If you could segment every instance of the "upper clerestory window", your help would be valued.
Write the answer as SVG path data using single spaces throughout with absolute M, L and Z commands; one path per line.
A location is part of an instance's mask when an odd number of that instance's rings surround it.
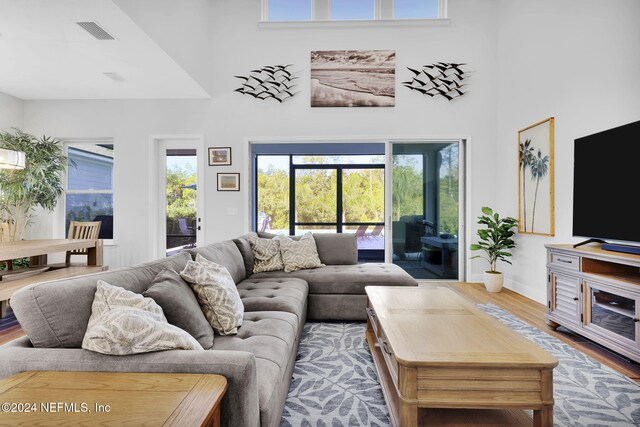
M 384 20 L 433 19 L 446 18 L 446 0 L 262 0 L 262 21 L 273 22 L 296 22 L 305 21 L 309 22 L 330 21 L 369 21 Z

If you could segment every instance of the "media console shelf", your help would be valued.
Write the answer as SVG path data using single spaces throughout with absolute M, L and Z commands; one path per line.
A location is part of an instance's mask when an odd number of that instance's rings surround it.
M 636 255 L 602 250 L 599 245 L 574 248 L 570 245 L 547 245 L 548 294 L 547 324 L 554 329 L 563 326 L 635 361 L 640 363 L 640 255 Z

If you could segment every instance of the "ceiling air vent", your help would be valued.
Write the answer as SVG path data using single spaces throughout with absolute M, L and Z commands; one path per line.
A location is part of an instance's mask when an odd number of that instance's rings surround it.
M 112 80 L 115 82 L 122 82 L 126 81 L 126 79 L 120 75 L 115 72 L 104 72 L 103 75 Z
M 77 22 L 75 23 L 81 27 L 94 37 L 99 40 L 114 40 L 115 38 L 111 35 L 97 23 L 92 21 L 87 22 Z

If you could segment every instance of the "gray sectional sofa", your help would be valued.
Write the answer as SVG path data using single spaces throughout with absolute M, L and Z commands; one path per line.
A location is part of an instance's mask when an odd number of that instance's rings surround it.
M 365 320 L 365 285 L 416 285 L 416 281 L 394 264 L 357 264 L 356 241 L 354 235 L 332 234 L 314 234 L 320 259 L 327 266 L 316 269 L 285 273 L 281 271 L 253 274 L 253 258 L 246 236 L 190 250 L 167 258 L 129 267 L 75 278 L 33 285 L 18 292 L 12 298 L 12 307 L 27 336 L 0 347 L 0 379 L 27 370 L 151 372 L 212 373 L 224 375 L 228 382 L 228 390 L 223 400 L 221 415 L 223 426 L 279 426 L 304 324 L 307 319 L 338 320 Z M 126 356 L 112 356 L 91 352 L 81 348 L 98 279 L 142 294 L 157 274 L 168 266 L 179 272 L 197 253 L 228 268 L 236 284 L 245 307 L 243 324 L 233 336 L 215 336 L 213 349 L 204 351 L 173 350 Z

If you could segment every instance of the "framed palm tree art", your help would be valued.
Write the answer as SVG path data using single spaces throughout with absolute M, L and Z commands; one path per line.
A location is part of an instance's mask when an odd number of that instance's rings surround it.
M 519 233 L 554 236 L 554 118 L 552 117 L 518 131 L 518 173 Z

